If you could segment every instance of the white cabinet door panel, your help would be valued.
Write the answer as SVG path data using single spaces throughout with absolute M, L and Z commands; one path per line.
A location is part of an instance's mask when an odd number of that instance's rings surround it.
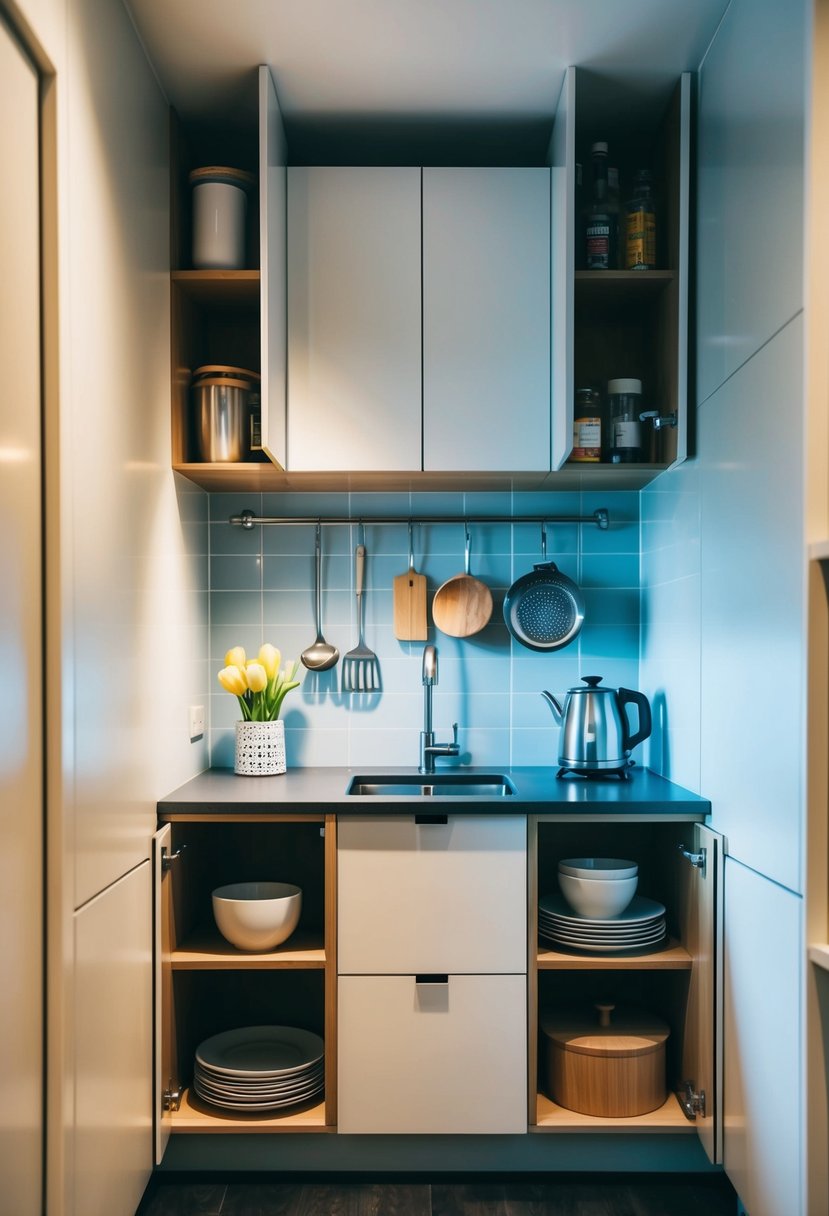
M 421 470 L 421 239 L 420 170 L 416 168 L 289 167 L 288 174 L 288 304 L 289 326 L 288 401 L 288 468 L 293 471 L 392 471 Z
M 725 908 L 724 1165 L 750 1216 L 779 1216 L 804 1212 L 801 1187 L 802 1137 L 801 1121 L 802 1103 L 801 1017 L 800 1000 L 804 951 L 801 899 L 727 857 L 725 865 Z
M 575 142 L 576 68 L 571 66 L 566 70 L 559 99 L 547 158 L 551 168 L 551 362 L 552 438 L 552 469 L 560 469 L 573 447 L 574 389 L 574 283 L 576 228 L 576 146 Z
M 792 404 L 800 400 L 803 352 L 803 326 L 799 317 L 768 343 L 701 407 L 699 428 L 701 549 L 701 787 L 713 805 L 713 826 L 727 837 L 729 854 L 792 890 L 800 890 L 803 834 L 803 734 L 804 690 L 802 629 L 805 612 L 802 545 L 804 504 L 794 488 L 802 484 L 802 418 Z
M 152 994 L 152 867 L 148 860 L 89 902 L 74 917 L 75 963 L 73 1033 L 75 1084 L 74 1187 L 74 1216 L 133 1216 L 151 1172 L 153 1159 Z
M 550 387 L 550 170 L 546 168 L 429 168 L 423 170 L 423 368 L 424 464 L 425 471 L 529 471 L 550 469 L 551 422 Z
M 338 969 L 341 974 L 396 974 L 420 972 L 472 973 L 525 972 L 527 955 L 526 824 L 524 816 L 446 815 L 446 823 L 417 823 L 415 815 L 342 817 L 338 827 Z
M 281 114 L 270 68 L 263 64 L 259 69 L 259 181 L 261 288 L 261 441 L 263 449 L 282 468 L 286 462 L 287 328 L 286 269 L 287 249 L 286 217 L 287 205 L 287 149 Z
M 803 0 L 755 0 L 730 4 L 701 68 L 699 78 L 697 161 L 697 295 L 698 400 L 703 400 L 803 306 L 804 130 L 807 80 L 805 23 L 809 7 Z
M 338 1130 L 342 1133 L 509 1134 L 527 1131 L 526 1054 L 526 976 L 511 975 L 496 976 L 450 975 L 442 982 L 417 982 L 414 976 L 341 976 L 338 993 Z

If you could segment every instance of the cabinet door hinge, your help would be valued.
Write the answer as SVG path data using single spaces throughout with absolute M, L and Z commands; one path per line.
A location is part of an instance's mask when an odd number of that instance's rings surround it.
M 172 869 L 174 863 L 182 858 L 187 845 L 181 845 L 174 853 L 170 854 L 165 846 L 162 847 L 161 860 L 161 866 L 162 872 L 166 872 Z
M 697 1115 L 705 1119 L 706 1111 L 706 1098 L 705 1091 L 696 1092 L 692 1081 L 685 1081 L 684 1090 L 678 1094 L 678 1100 L 687 1119 L 695 1122 Z
M 168 1088 L 163 1091 L 162 1096 L 162 1106 L 164 1111 L 178 1111 L 182 1100 L 182 1091 L 180 1087 L 174 1088 L 171 1080 Z
M 690 850 L 683 844 L 679 844 L 677 847 L 680 854 L 694 866 L 700 869 L 704 878 L 706 867 L 707 850 L 703 848 L 697 853 Z

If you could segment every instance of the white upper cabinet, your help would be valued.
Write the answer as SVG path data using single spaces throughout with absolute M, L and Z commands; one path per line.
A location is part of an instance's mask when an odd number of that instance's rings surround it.
M 429 471 L 536 471 L 550 468 L 550 172 L 548 168 L 428 168 L 423 170 L 423 398 L 424 470 Z
M 571 66 L 565 72 L 547 157 L 551 173 L 550 254 L 551 266 L 551 373 L 552 425 L 552 469 L 559 469 L 573 447 L 574 395 L 574 312 L 573 308 L 576 231 L 576 154 L 575 145 L 576 68 Z
M 420 168 L 291 167 L 288 171 L 288 273 L 289 355 L 288 466 L 291 471 L 415 471 L 421 469 L 421 361 Z

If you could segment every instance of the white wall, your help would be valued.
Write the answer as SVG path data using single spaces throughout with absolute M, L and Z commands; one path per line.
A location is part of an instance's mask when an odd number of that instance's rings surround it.
M 802 0 L 783 6 L 771 0 L 733 0 L 700 68 L 698 95 L 696 457 L 642 494 L 642 623 L 641 686 L 654 700 L 660 727 L 651 744 L 651 763 L 660 771 L 712 799 L 712 826 L 727 838 L 725 992 L 725 1161 L 751 1216 L 779 1216 L 781 1194 L 789 1216 L 803 1211 L 801 1103 L 790 1099 L 802 1091 L 801 992 L 805 698 L 803 459 L 803 271 L 804 137 L 808 75 L 806 51 L 810 6 Z M 761 1096 L 752 1082 L 753 1043 L 775 1041 L 778 1027 L 786 1026 L 786 1067 L 779 1061 Z M 779 904 L 787 909 L 772 951 L 763 950 L 762 911 Z M 786 1136 L 774 1135 L 785 1110 Z M 760 990 L 754 968 L 762 953 Z

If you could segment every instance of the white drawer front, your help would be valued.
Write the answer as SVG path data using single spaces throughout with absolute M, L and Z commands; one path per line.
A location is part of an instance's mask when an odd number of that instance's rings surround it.
M 449 815 L 446 823 L 416 823 L 414 815 L 342 818 L 338 826 L 338 967 L 340 974 L 485 973 L 525 972 L 527 955 L 526 822 L 524 816 Z
M 339 980 L 338 1011 L 338 1129 L 340 1133 L 523 1133 L 527 1131 L 526 978 L 519 975 L 450 975 L 445 983 L 418 983 L 415 976 L 342 976 Z

